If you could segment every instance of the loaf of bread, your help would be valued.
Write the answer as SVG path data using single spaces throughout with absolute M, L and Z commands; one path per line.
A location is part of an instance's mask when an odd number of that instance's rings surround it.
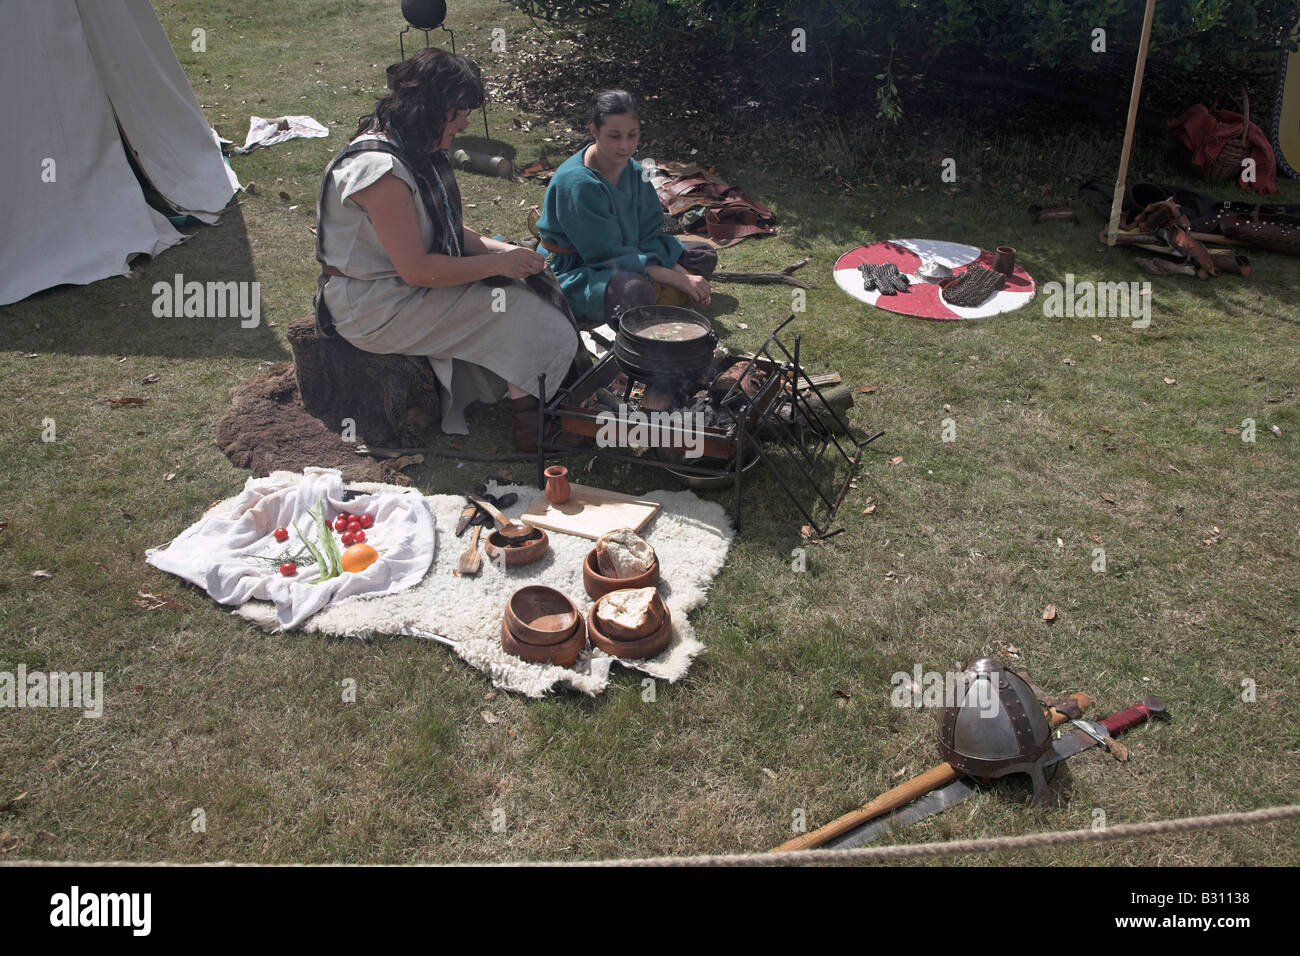
M 655 561 L 655 554 L 652 547 L 631 529 L 619 529 L 599 537 L 596 547 L 596 559 L 599 572 L 606 577 L 621 578 L 635 577 L 649 571 Z
M 626 589 L 609 592 L 595 605 L 595 615 L 597 626 L 601 632 L 614 639 L 638 639 L 654 632 L 662 622 L 658 606 L 657 590 L 653 587 Z

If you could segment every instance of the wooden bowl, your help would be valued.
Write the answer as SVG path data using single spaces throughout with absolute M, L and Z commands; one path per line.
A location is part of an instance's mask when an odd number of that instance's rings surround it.
M 506 566 L 524 565 L 536 561 L 543 557 L 549 549 L 549 537 L 543 529 L 535 529 L 537 536 L 516 544 L 496 530 L 489 535 L 485 547 L 485 552 L 489 560 L 496 561 L 499 554 L 504 554 Z
M 511 632 L 507 621 L 503 618 L 501 627 L 502 647 L 507 653 L 529 662 L 554 664 L 560 666 L 569 667 L 578 659 L 586 643 L 586 629 L 580 616 L 577 628 L 570 637 L 559 643 L 548 645 L 535 645 L 517 640 Z
M 598 625 L 604 635 L 613 640 L 624 641 L 640 640 L 657 632 L 665 618 L 669 616 L 668 609 L 656 591 L 651 604 L 652 621 L 646 628 L 634 629 L 611 623 L 598 621 Z M 596 609 L 605 598 L 596 601 L 592 610 L 593 616 Z
M 504 619 L 513 638 L 520 642 L 542 646 L 555 645 L 569 639 L 580 626 L 582 618 L 576 607 L 564 594 L 553 588 L 537 585 L 531 585 L 519 589 L 512 594 L 506 604 Z
M 583 564 L 583 580 L 585 589 L 592 600 L 598 600 L 610 591 L 623 589 L 638 588 L 657 585 L 659 578 L 659 565 L 657 554 L 649 570 L 638 576 L 627 578 L 614 578 L 599 574 L 595 547 L 588 552 Z
M 672 635 L 671 615 L 666 612 L 659 628 L 647 637 L 629 641 L 616 640 L 601 632 L 595 619 L 594 606 L 587 614 L 586 625 L 587 634 L 593 646 L 609 654 L 620 658 L 637 660 L 654 658 L 662 653 L 671 641 Z

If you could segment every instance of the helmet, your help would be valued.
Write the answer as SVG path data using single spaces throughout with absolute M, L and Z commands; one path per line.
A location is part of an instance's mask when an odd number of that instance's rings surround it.
M 1051 751 L 1051 728 L 1030 686 L 1017 674 L 1006 671 L 997 660 L 985 658 L 977 661 L 965 675 L 956 704 L 945 709 L 941 721 L 939 746 L 944 759 L 957 771 L 987 781 L 1012 773 L 1027 773 L 1033 782 L 1035 801 L 1043 805 L 1049 799 L 1041 762 Z

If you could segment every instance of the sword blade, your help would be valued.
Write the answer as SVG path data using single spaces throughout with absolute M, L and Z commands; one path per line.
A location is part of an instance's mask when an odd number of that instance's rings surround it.
M 888 832 L 898 828 L 944 812 L 967 798 L 981 787 L 971 778 L 963 776 L 896 811 L 869 822 L 825 844 L 827 848 L 844 849 L 865 845 L 875 841 Z M 1097 746 L 1099 742 L 1081 729 L 1055 740 L 1051 751 L 1042 764 L 1046 767 L 1067 759 L 1086 749 Z

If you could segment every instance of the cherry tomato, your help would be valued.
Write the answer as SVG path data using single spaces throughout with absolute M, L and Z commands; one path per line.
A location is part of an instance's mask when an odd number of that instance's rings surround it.
M 365 529 L 369 528 L 373 525 L 374 521 L 373 517 L 369 513 L 364 513 L 359 516 L 359 521 L 362 528 Z
M 355 543 L 354 536 L 350 531 L 344 531 L 341 536 L 341 542 L 344 547 L 348 547 Z
M 288 540 L 289 534 L 288 530 L 284 528 L 278 528 L 274 530 L 273 535 L 276 541 L 282 543 Z
M 297 567 L 295 563 L 291 562 L 285 562 L 280 567 L 280 572 L 283 576 L 290 577 L 296 575 L 297 571 Z
M 363 529 L 359 520 L 354 518 L 355 519 L 350 519 L 347 525 L 347 531 L 354 533 Z
M 336 519 L 333 526 L 336 531 L 342 532 L 347 530 L 348 522 L 348 518 L 343 515 L 339 515 Z
M 357 530 L 356 532 L 352 533 L 353 543 L 359 544 L 365 542 L 366 538 L 365 530 Z

